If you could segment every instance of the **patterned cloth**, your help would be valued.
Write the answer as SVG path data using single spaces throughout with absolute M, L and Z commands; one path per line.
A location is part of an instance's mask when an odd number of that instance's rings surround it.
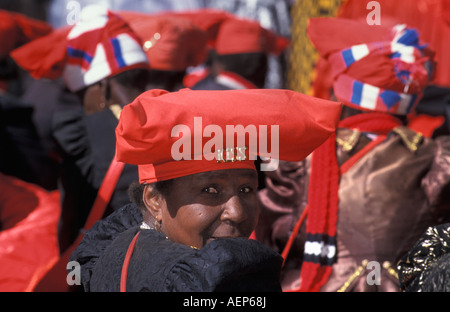
M 412 112 L 422 95 L 423 90 L 431 78 L 433 63 L 432 52 L 424 45 L 420 45 L 419 33 L 415 30 L 399 24 L 393 27 L 377 28 L 376 32 L 369 26 L 357 21 L 335 18 L 318 18 L 310 20 L 308 27 L 308 36 L 322 57 L 329 61 L 333 83 L 333 90 L 336 97 L 346 105 L 357 109 L 384 112 L 392 114 L 406 115 Z
M 406 25 L 396 25 L 393 29 L 394 34 L 394 39 L 390 41 L 371 42 L 366 44 L 358 44 L 331 54 L 329 60 L 332 64 L 333 76 L 337 77 L 334 86 L 334 91 L 336 96 L 347 103 L 351 103 L 365 109 L 380 111 L 385 111 L 402 115 L 410 113 L 417 103 L 420 98 L 416 93 L 408 94 L 408 90 L 411 86 L 417 88 L 422 89 L 427 82 L 428 73 L 422 64 L 426 62 L 421 51 L 425 46 L 419 46 L 418 42 L 419 38 L 419 34 L 413 29 L 406 28 Z M 403 92 L 380 87 L 355 79 L 349 75 L 343 74 L 351 65 L 367 57 L 377 55 L 381 57 L 388 54 L 394 65 L 393 68 L 395 75 L 401 82 L 404 86 Z
M 450 250 L 450 222 L 439 226 L 429 227 L 423 235 L 405 256 L 398 262 L 399 280 L 403 291 L 450 291 L 450 286 L 448 279 L 450 272 L 447 268 L 448 267 Z M 444 282 L 447 277 L 447 283 Z
M 85 18 L 75 25 L 68 34 L 67 39 L 67 63 L 64 69 L 63 77 L 70 90 L 77 91 L 103 79 L 117 74 L 133 67 L 147 68 L 148 59 L 142 50 L 140 39 L 135 35 L 124 21 L 105 8 L 94 6 L 89 6 L 83 10 Z

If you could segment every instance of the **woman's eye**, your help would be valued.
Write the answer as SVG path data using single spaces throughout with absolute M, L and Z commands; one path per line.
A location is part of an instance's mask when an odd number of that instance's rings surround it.
M 253 190 L 253 188 L 249 187 L 244 187 L 240 189 L 240 192 L 243 193 L 251 193 Z
M 206 187 L 202 190 L 204 193 L 213 194 L 218 194 L 218 192 L 217 188 L 210 186 L 211 187 Z

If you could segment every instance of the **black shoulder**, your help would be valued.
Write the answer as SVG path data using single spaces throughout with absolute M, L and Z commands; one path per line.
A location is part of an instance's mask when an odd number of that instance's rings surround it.
M 70 256 L 70 261 L 77 261 L 81 267 L 81 279 L 86 292 L 90 289 L 89 284 L 93 269 L 98 259 L 119 235 L 131 229 L 136 229 L 142 222 L 142 216 L 138 208 L 133 204 L 129 204 L 114 212 L 106 218 L 95 223 L 91 229 L 87 231 L 80 244 Z

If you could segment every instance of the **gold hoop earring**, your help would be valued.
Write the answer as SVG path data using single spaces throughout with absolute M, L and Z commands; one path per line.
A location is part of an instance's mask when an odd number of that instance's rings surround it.
M 161 222 L 157 222 L 159 221 L 155 219 L 154 226 L 154 228 L 157 232 L 161 233 Z

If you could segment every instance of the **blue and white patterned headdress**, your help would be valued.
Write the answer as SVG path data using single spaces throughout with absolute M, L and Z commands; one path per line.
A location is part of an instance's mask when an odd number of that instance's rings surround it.
M 345 104 L 359 109 L 386 112 L 393 114 L 406 115 L 411 112 L 420 99 L 424 89 L 431 77 L 431 62 L 424 52 L 426 45 L 419 45 L 419 34 L 415 29 L 411 29 L 404 25 L 397 25 L 387 30 L 384 37 L 371 42 L 370 30 L 374 31 L 374 26 L 364 25 L 354 20 L 329 19 L 319 19 L 317 24 L 314 20 L 309 27 L 314 27 L 318 24 L 321 28 L 329 21 L 331 27 L 339 27 L 339 23 L 354 23 L 354 32 L 358 33 L 358 38 L 363 38 L 363 32 L 368 32 L 367 43 L 359 42 L 334 51 L 327 51 L 324 57 L 329 61 L 334 80 L 333 89 L 336 97 Z M 318 47 L 327 49 L 325 43 L 316 44 L 318 40 L 331 40 L 326 35 L 322 37 L 316 36 L 310 36 L 312 42 Z M 351 34 L 344 31 L 338 35 L 350 37 L 350 39 L 342 39 L 351 42 Z

